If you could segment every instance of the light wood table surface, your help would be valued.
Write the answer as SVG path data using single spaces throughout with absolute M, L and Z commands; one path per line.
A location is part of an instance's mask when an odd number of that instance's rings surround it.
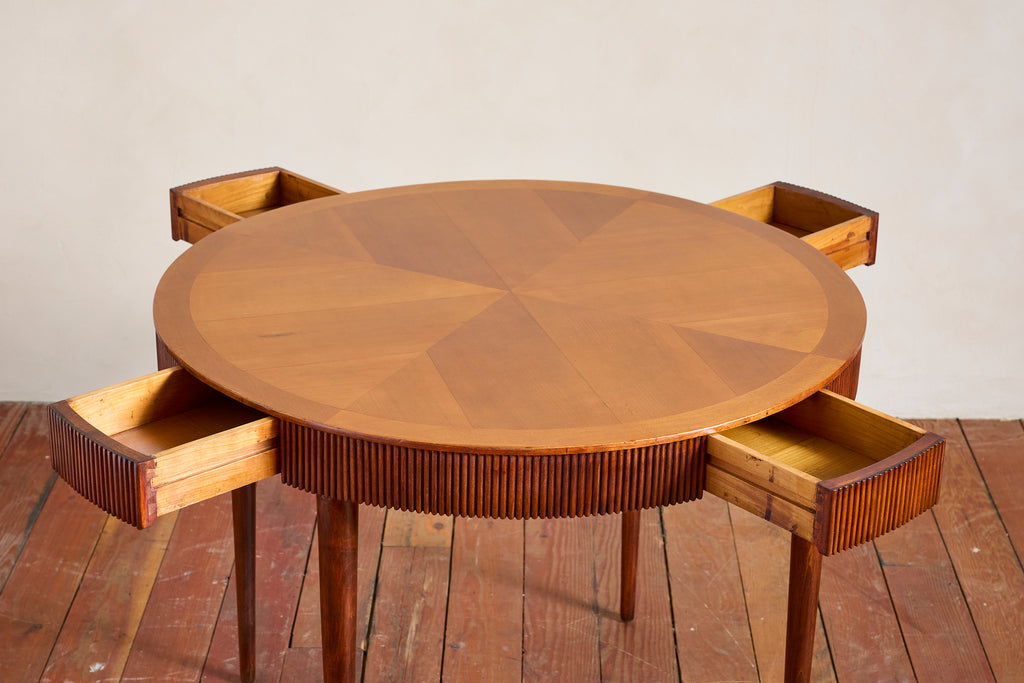
M 635 523 L 638 509 L 696 499 L 703 491 L 705 435 L 778 412 L 838 380 L 855 381 L 865 323 L 865 307 L 856 288 L 843 271 L 810 245 L 762 223 L 684 199 L 618 187 L 532 181 L 486 181 L 417 186 L 355 193 L 308 201 L 240 221 L 203 239 L 171 265 L 158 287 L 154 307 L 157 332 L 171 355 L 192 374 L 221 392 L 281 419 L 280 455 L 283 480 L 318 495 L 325 677 L 345 681 L 355 674 L 355 558 L 358 503 L 460 515 L 523 518 L 624 512 L 622 614 L 633 616 L 629 571 L 635 571 Z

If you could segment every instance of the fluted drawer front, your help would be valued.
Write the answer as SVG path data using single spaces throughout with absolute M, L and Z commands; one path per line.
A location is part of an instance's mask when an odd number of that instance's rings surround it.
M 821 514 L 815 529 L 815 541 L 824 554 L 830 554 L 856 546 L 894 529 L 927 510 L 937 502 L 944 450 L 944 440 L 933 434 L 926 434 L 912 445 L 873 468 L 819 484 L 817 507 Z
M 117 518 L 140 528 L 149 526 L 158 516 L 278 473 L 277 420 L 238 403 L 207 387 L 180 368 L 172 368 L 50 405 L 50 430 L 54 467 L 58 474 L 83 496 Z
M 617 512 L 693 500 L 702 496 L 705 438 L 619 451 L 547 455 L 472 454 L 413 448 L 372 442 L 282 422 L 282 480 L 301 489 L 341 500 L 422 512 L 500 518 L 572 517 Z
M 944 450 L 944 439 L 898 419 L 889 417 L 830 391 L 822 391 L 777 415 L 708 437 L 707 490 L 814 543 L 821 554 L 834 554 L 887 533 L 927 510 L 937 502 Z

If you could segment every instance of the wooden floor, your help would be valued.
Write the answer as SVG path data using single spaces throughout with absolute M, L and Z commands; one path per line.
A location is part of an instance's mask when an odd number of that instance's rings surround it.
M 359 583 L 363 681 L 714 681 L 781 680 L 788 538 L 772 525 L 708 496 L 703 501 L 643 513 L 637 619 L 625 625 L 616 617 L 618 517 L 519 522 L 440 518 L 361 508 Z M 76 495 L 50 471 L 44 406 L 0 403 L 0 675 L 2 681 L 238 681 L 229 500 L 227 496 L 169 515 L 143 533 L 115 521 Z M 1020 421 L 921 421 L 949 439 L 941 502 L 933 511 L 875 542 L 824 560 L 814 679 L 818 680 L 1024 681 L 1024 570 L 1024 430 Z M 258 681 L 315 681 L 321 678 L 314 500 L 274 479 L 260 483 L 258 494 Z

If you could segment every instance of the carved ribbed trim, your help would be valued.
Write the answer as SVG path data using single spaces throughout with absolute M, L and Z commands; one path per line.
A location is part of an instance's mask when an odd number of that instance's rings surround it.
M 941 437 L 928 433 L 909 447 L 862 473 L 861 477 L 851 481 L 849 476 L 819 482 L 814 529 L 814 543 L 824 556 L 845 550 L 878 537 L 904 524 L 933 506 L 938 500 L 945 443 Z
M 142 478 L 147 476 L 151 467 L 151 462 L 133 460 L 114 450 L 105 447 L 98 439 L 97 434 L 85 434 L 58 411 L 56 406 L 51 406 L 48 412 L 51 443 L 51 460 L 53 468 L 74 490 L 106 512 L 121 520 L 139 528 L 144 528 L 152 522 L 153 515 L 142 499 Z
M 547 455 L 510 455 L 458 453 L 405 447 L 350 438 L 282 421 L 281 440 L 283 482 L 310 492 L 340 500 L 428 513 L 497 518 L 573 517 L 633 510 L 700 499 L 704 486 L 706 437 L 633 449 L 590 453 Z

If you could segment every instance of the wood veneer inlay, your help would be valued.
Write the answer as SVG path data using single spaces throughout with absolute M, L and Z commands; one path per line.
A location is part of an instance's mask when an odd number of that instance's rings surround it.
M 443 452 L 525 454 L 603 453 L 668 443 L 759 418 L 794 403 L 832 381 L 859 350 L 865 322 L 864 305 L 854 285 L 830 261 L 808 245 L 756 221 L 687 200 L 623 188 L 569 183 L 494 181 L 443 184 L 355 193 L 305 202 L 246 219 L 210 235 L 179 258 L 162 279 L 155 302 L 156 327 L 171 354 L 193 374 L 231 396 L 285 420 L 354 439 Z

